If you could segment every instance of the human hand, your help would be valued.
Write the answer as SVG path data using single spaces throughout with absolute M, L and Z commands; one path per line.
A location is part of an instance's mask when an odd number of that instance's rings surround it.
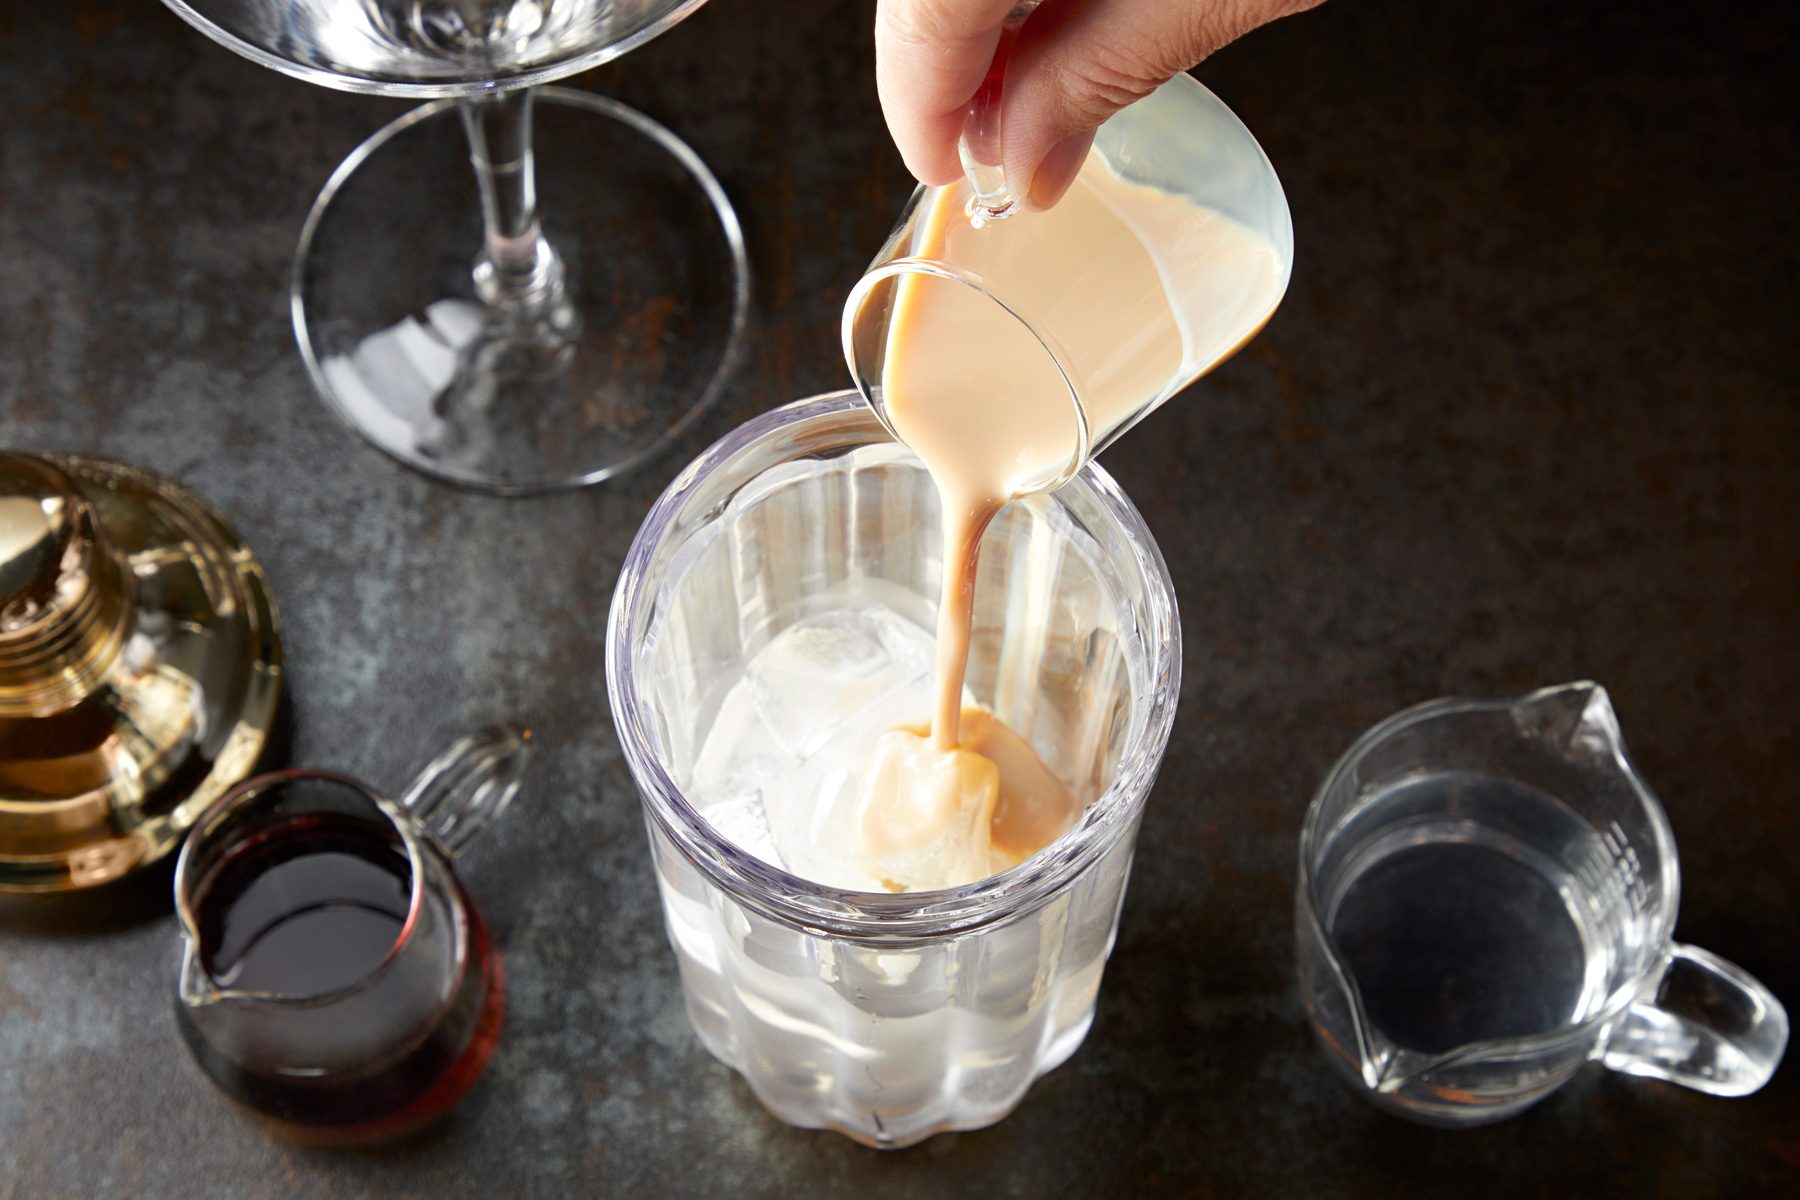
M 1007 68 L 1002 100 L 1003 158 L 1010 189 L 1033 208 L 1053 205 L 1075 179 L 1099 123 L 1246 32 L 1283 16 L 1313 7 L 1323 0 L 1044 0 L 1021 29 Z M 890 131 L 910 171 L 925 184 L 948 184 L 962 175 L 956 147 L 969 104 L 993 59 L 1003 21 L 1019 0 L 878 0 L 876 30 L 878 92 Z

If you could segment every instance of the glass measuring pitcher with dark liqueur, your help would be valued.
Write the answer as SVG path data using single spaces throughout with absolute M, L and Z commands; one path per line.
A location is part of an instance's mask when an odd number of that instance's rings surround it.
M 506 994 L 501 963 L 478 911 L 451 869 L 451 851 L 503 806 L 516 786 L 516 765 L 473 771 L 463 768 L 422 777 L 399 803 L 385 800 L 354 780 L 318 772 L 287 772 L 256 779 L 220 801 L 197 829 L 177 870 L 177 903 L 187 937 L 176 1010 L 179 1029 L 202 1069 L 228 1095 L 291 1135 L 310 1142 L 357 1143 L 403 1135 L 437 1120 L 471 1088 L 496 1049 Z

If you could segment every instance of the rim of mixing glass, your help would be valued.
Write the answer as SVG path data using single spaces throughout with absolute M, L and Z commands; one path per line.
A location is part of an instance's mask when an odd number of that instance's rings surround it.
M 759 860 L 717 835 L 684 795 L 654 750 L 647 707 L 638 690 L 636 654 L 645 640 L 662 580 L 659 556 L 666 535 L 709 479 L 759 442 L 781 436 L 791 440 L 799 457 L 889 440 L 857 391 L 847 390 L 797 401 L 751 420 L 714 444 L 678 475 L 653 506 L 630 547 L 610 609 L 606 643 L 606 669 L 610 704 L 627 761 L 650 816 L 691 862 L 746 907 L 773 919 L 822 934 L 888 944 L 933 939 L 1005 922 L 1033 909 L 1067 886 L 1128 832 L 1146 799 L 1168 741 L 1180 685 L 1181 637 L 1172 582 L 1161 554 L 1137 510 L 1110 476 L 1090 462 L 1069 486 L 1085 488 L 1124 535 L 1136 569 L 1148 582 L 1148 615 L 1141 633 L 1148 648 L 1147 701 L 1134 718 L 1115 776 L 1073 829 L 1046 849 L 1004 872 L 962 887 L 905 893 L 863 892 L 821 885 Z M 830 425 L 835 439 L 806 425 Z

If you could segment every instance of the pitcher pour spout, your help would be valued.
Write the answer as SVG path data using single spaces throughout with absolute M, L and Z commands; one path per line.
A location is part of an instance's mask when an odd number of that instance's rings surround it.
M 1611 700 L 1604 686 L 1590 680 L 1581 680 L 1543 688 L 1519 698 L 1512 706 L 1513 718 L 1520 732 L 1538 739 L 1571 762 L 1615 765 L 1622 774 L 1628 772 L 1622 761 L 1623 739 Z
M 189 1008 L 199 1008 L 217 1003 L 227 998 L 226 993 L 217 986 L 203 965 L 195 940 L 191 937 L 185 937 L 178 977 L 178 997 L 181 1004 Z
M 1415 1058 L 1386 1038 L 1369 1018 L 1356 981 L 1318 919 L 1314 905 L 1303 902 L 1298 906 L 1297 936 L 1301 947 L 1301 974 L 1308 993 L 1307 1012 L 1314 1030 L 1340 1070 L 1371 1091 L 1383 1094 L 1399 1089 L 1414 1073 L 1411 1063 L 1403 1060 Z
M 1371 1050 L 1363 1062 L 1364 1082 L 1376 1094 L 1391 1095 L 1414 1083 L 1425 1073 L 1450 1061 L 1456 1054 L 1425 1054 L 1395 1046 L 1377 1033 L 1371 1033 L 1368 1040 Z
M 1353 1052 L 1363 1085 L 1374 1092 L 1382 1094 L 1395 1092 L 1412 1080 L 1421 1068 L 1423 1056 L 1400 1047 L 1388 1039 L 1368 1018 L 1354 982 L 1346 975 L 1342 977 L 1343 994 L 1356 1044 L 1349 1049 Z
M 1342 1071 L 1375 1096 L 1395 1096 L 1419 1083 L 1421 1078 L 1465 1058 L 1474 1047 L 1464 1046 L 1442 1052 L 1430 1053 L 1407 1048 L 1391 1040 L 1368 1016 L 1357 985 L 1328 943 L 1320 942 L 1324 965 L 1333 978 L 1331 984 L 1320 982 L 1318 991 L 1308 1006 L 1315 1032 Z

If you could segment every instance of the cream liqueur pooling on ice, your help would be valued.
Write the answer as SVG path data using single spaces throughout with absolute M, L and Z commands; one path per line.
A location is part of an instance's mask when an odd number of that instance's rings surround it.
M 1005 503 L 1056 474 L 1079 452 L 1078 425 L 1063 375 L 1024 325 L 976 290 L 910 273 L 897 281 L 882 378 L 887 415 L 896 433 L 927 467 L 941 496 L 944 566 L 932 672 L 925 632 L 867 587 L 845 596 L 843 612 L 790 626 L 757 656 L 724 704 L 697 762 L 694 783 L 700 806 L 723 834 L 794 872 L 837 887 L 914 891 L 965 885 L 1020 862 L 1061 836 L 1094 797 L 1073 794 L 1018 734 L 966 696 L 964 686 L 981 534 Z M 1017 304 L 1066 288 L 1069 261 L 1103 262 L 1106 269 L 1083 272 L 1082 319 L 1054 330 L 1096 443 L 1227 357 L 1262 326 L 1280 299 L 1285 278 L 1281 256 L 1267 240 L 1233 220 L 1181 197 L 1122 179 L 1093 154 L 1059 205 L 977 228 L 965 217 L 958 188 L 930 191 L 917 256 L 956 263 Z M 745 811 L 744 772 L 776 770 L 754 748 L 765 732 L 798 764 L 761 789 L 763 812 Z M 856 719 L 824 723 L 822 739 L 793 735 L 795 713 L 837 705 Z M 1182 245 L 1181 263 L 1161 263 L 1151 251 L 1156 245 Z M 1179 271 L 1180 306 L 1171 300 L 1170 271 Z

